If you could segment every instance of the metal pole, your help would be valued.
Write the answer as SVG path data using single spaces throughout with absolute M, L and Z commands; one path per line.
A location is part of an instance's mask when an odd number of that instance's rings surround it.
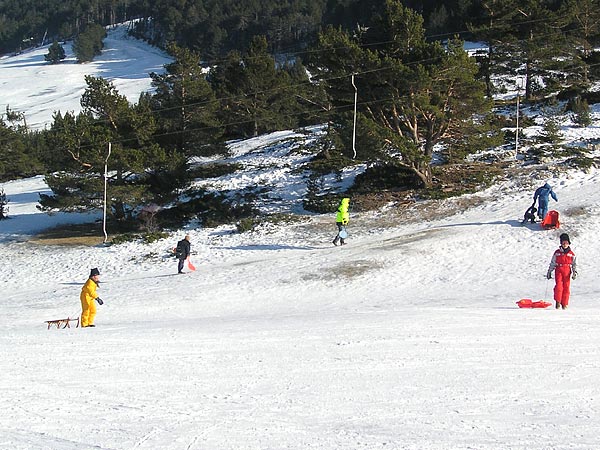
M 107 156 L 105 160 L 104 173 L 104 191 L 103 214 L 103 221 L 104 243 L 106 243 L 108 239 L 106 228 L 107 203 L 107 185 L 108 175 L 107 166 L 107 162 L 111 154 L 111 141 L 108 144 L 108 152 Z
M 518 159 L 518 149 L 519 127 L 519 117 L 520 95 L 520 86 L 521 88 L 520 82 L 517 86 L 517 93 L 516 114 L 516 123 L 515 144 L 515 159 Z
M 356 150 L 355 144 L 356 136 L 356 132 L 357 110 L 357 88 L 354 82 L 354 78 L 355 76 L 353 73 L 352 76 L 351 81 L 355 91 L 354 100 L 354 113 L 353 134 L 352 142 L 353 154 L 353 158 L 355 159 L 357 155 Z

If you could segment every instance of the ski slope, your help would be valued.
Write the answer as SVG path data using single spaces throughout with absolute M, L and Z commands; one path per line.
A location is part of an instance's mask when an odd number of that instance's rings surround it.
M 208 230 L 193 223 L 156 244 L 129 243 L 107 247 L 38 245 L 32 238 L 38 231 L 61 224 L 89 222 L 99 215 L 42 214 L 35 208 L 39 193 L 48 192 L 42 177 L 2 183 L 10 202 L 9 220 L 0 222 L 0 367 L 0 448 L 15 450 L 173 450 L 270 449 L 503 450 L 594 449 L 600 446 L 600 319 L 595 261 L 600 252 L 599 228 L 600 173 L 532 166 L 480 193 L 403 208 L 391 206 L 370 214 L 352 212 L 347 246 L 333 247 L 335 214 L 306 216 L 302 222 L 267 226 L 239 235 L 231 225 Z M 76 110 L 83 86 L 81 67 L 115 80 L 121 93 L 127 84 L 133 87 L 132 102 L 147 85 L 146 72 L 162 66 L 147 53 L 129 57 L 115 46 L 134 42 L 121 36 L 96 64 L 43 65 L 43 50 L 0 60 L 0 105 L 26 112 L 29 126 L 46 127 L 53 111 Z M 279 144 L 295 134 L 289 131 L 231 144 L 232 157 L 249 168 L 235 177 L 212 180 L 215 190 L 260 184 L 273 187 L 262 205 L 265 211 L 297 211 L 306 185 L 290 165 L 289 155 Z M 522 298 L 551 300 L 553 283 L 544 277 L 561 232 L 569 232 L 578 261 L 579 277 L 573 284 L 570 310 L 521 310 L 514 303 Z M 79 292 L 92 267 L 99 267 L 102 281 L 98 291 L 106 303 L 97 309 L 96 328 L 47 329 L 45 321 L 79 315 Z M 549 205 L 561 213 L 562 230 L 545 231 L 520 222 L 536 187 L 547 181 L 554 186 L 560 201 Z M 191 237 L 195 272 L 176 276 L 176 261 L 167 253 L 187 232 Z M 580 130 L 563 123 L 564 137 L 573 141 L 598 138 L 598 111 L 593 110 L 594 125 Z M 119 70 L 143 67 L 137 76 Z M 341 187 L 346 186 L 354 174 L 344 173 Z
M 571 172 L 549 180 L 558 194 L 563 230 L 542 231 L 535 225 L 520 226 L 521 214 L 528 205 L 536 180 L 526 186 L 508 181 L 475 195 L 474 206 L 436 220 L 403 221 L 403 211 L 391 209 L 375 214 L 352 214 L 347 247 L 333 247 L 334 215 L 310 217 L 303 223 L 238 234 L 231 228 L 182 230 L 166 240 L 150 245 L 132 243 L 105 247 L 39 246 L 8 235 L 0 246 L 1 291 L 0 388 L 6 406 L 0 413 L 0 447 L 15 449 L 306 449 L 384 448 L 389 449 L 589 449 L 598 446 L 600 395 L 598 284 L 593 262 L 600 251 L 597 237 L 599 172 Z M 520 310 L 514 303 L 521 298 L 552 299 L 552 284 L 543 277 L 562 231 L 569 232 L 579 264 L 579 278 L 572 283 L 571 309 Z M 99 267 L 103 277 L 98 291 L 106 303 L 99 309 L 95 329 L 46 330 L 45 320 L 76 316 L 80 310 L 78 295 L 91 267 Z M 166 252 L 185 233 L 190 233 L 196 272 L 176 276 L 176 263 Z M 37 223 L 35 204 L 24 201 L 9 223 Z M 35 178 L 6 186 L 8 195 L 27 200 Z M 454 199 L 439 206 L 452 211 Z M 378 228 L 383 219 L 398 225 Z

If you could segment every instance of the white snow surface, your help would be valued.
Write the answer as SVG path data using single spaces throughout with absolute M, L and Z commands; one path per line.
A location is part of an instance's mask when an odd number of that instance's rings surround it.
M 480 193 L 402 208 L 391 206 L 370 214 L 352 212 L 347 246 L 333 247 L 335 214 L 306 216 L 301 223 L 269 225 L 241 235 L 232 226 L 209 229 L 191 225 L 154 244 L 130 243 L 108 246 L 56 246 L 36 244 L 30 239 L 37 231 L 63 223 L 93 221 L 98 215 L 45 214 L 36 209 L 38 194 L 48 192 L 42 176 L 2 184 L 10 201 L 9 220 L 0 221 L 0 393 L 0 448 L 13 450 L 138 449 L 184 450 L 203 449 L 409 449 L 413 450 L 484 449 L 594 449 L 600 447 L 600 338 L 599 285 L 593 268 L 600 251 L 600 171 L 544 171 L 532 166 L 530 172 L 506 179 Z M 275 188 L 276 196 L 266 210 L 298 211 L 303 185 L 294 171 L 279 169 L 291 163 L 286 152 L 276 157 L 283 139 L 298 137 L 289 131 L 231 144 L 233 158 L 253 169 L 213 181 L 221 190 L 249 185 L 248 178 Z M 28 76 L 52 70 L 79 101 L 80 82 L 65 78 L 80 65 L 46 66 L 34 52 L 0 60 L 1 101 L 27 110 L 36 85 Z M 553 283 L 544 278 L 560 232 L 569 232 L 579 268 L 568 310 L 516 308 L 520 298 L 551 300 Z M 47 329 L 45 321 L 79 316 L 79 292 L 93 266 L 102 273 L 96 328 Z M 561 213 L 561 230 L 542 231 L 538 225 L 519 224 L 536 187 L 547 180 L 554 186 L 560 200 L 549 205 Z M 176 276 L 176 262 L 168 252 L 187 232 L 191 237 L 195 272 Z M 30 124 L 48 121 L 48 110 L 76 108 L 66 102 L 48 108 L 36 102 Z M 264 167 L 265 146 L 271 146 L 274 170 L 270 174 Z M 11 66 L 19 66 L 23 75 L 6 82 Z M 576 133 L 578 140 L 597 129 L 598 122 Z M 121 67 L 155 66 L 141 59 Z M 353 173 L 344 173 L 339 183 L 346 184 Z M 8 93 L 24 104 L 6 100 Z
M 73 53 L 71 40 L 63 44 L 67 58 L 60 63 L 52 65 L 45 60 L 50 44 L 25 51 L 19 55 L 0 57 L 0 113 L 5 113 L 7 107 L 16 112 L 23 113 L 30 129 L 41 129 L 50 124 L 54 113 L 59 110 L 63 115 L 67 112 L 78 114 L 81 110 L 80 99 L 86 88 L 85 76 L 90 75 L 104 78 L 112 82 L 118 92 L 133 103 L 138 101 L 140 93 L 151 90 L 150 72 L 162 73 L 165 65 L 173 60 L 163 52 L 141 41 L 127 35 L 127 23 L 107 29 L 103 52 L 90 63 L 78 64 Z
M 225 226 L 219 229 L 189 228 L 155 244 L 129 243 L 107 247 L 43 246 L 15 238 L 15 231 L 47 226 L 46 215 L 36 211 L 33 193 L 44 189 L 41 177 L 5 185 L 9 198 L 22 199 L 9 220 L 1 222 L 0 266 L 2 299 L 0 305 L 0 391 L 5 404 L 0 414 L 0 448 L 17 449 L 378 449 L 596 449 L 600 430 L 600 370 L 598 285 L 593 262 L 599 253 L 599 171 L 587 173 L 571 172 L 549 180 L 557 190 L 563 229 L 543 232 L 537 225 L 519 225 L 535 185 L 506 181 L 472 197 L 476 205 L 436 220 L 402 221 L 402 212 L 392 208 L 376 213 L 353 214 L 347 246 L 333 247 L 334 215 L 309 217 L 306 222 L 240 234 Z M 571 309 L 518 310 L 515 302 L 522 298 L 551 300 L 553 284 L 543 278 L 560 232 L 570 232 L 581 276 L 572 283 Z M 98 292 L 106 303 L 98 308 L 95 328 L 46 329 L 44 321 L 79 315 L 79 291 L 91 268 L 99 267 L 103 277 Z M 185 232 L 190 234 L 197 271 L 180 276 L 168 251 Z

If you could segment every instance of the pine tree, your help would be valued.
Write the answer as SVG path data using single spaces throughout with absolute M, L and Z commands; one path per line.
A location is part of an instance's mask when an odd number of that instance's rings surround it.
M 97 24 L 91 24 L 74 40 L 73 47 L 73 51 L 79 63 L 82 63 L 92 61 L 94 57 L 100 54 L 104 45 L 103 40 L 106 36 L 106 30 L 101 26 Z
M 46 176 L 46 180 L 54 194 L 41 196 L 40 204 L 47 210 L 57 209 L 68 211 L 97 209 L 102 206 L 104 180 L 104 166 L 107 156 L 108 143 L 112 143 L 112 151 L 108 164 L 110 171 L 108 182 L 110 217 L 115 219 L 124 226 L 133 223 L 140 206 L 152 202 L 160 203 L 172 200 L 174 194 L 188 180 L 180 176 L 186 160 L 176 153 L 165 150 L 152 141 L 157 128 L 155 119 L 148 100 L 131 106 L 108 80 L 87 76 L 86 81 L 88 86 L 81 99 L 83 110 L 76 118 L 69 116 L 61 117 L 57 115 L 52 129 L 53 137 L 51 141 L 57 150 L 64 149 L 70 156 L 70 161 L 63 171 Z
M 386 156 L 412 171 L 425 187 L 432 184 L 431 161 L 434 147 L 445 140 L 457 137 L 467 132 L 477 113 L 484 114 L 492 107 L 484 94 L 484 85 L 476 80 L 478 68 L 474 60 L 467 55 L 460 40 L 451 40 L 444 49 L 439 43 L 429 43 L 425 38 L 422 17 L 396 0 L 386 0 L 384 7 L 367 33 L 358 40 L 350 38 L 345 32 L 330 29 L 320 37 L 318 54 L 324 56 L 311 63 L 310 70 L 320 78 L 329 78 L 331 87 L 328 91 L 338 109 L 350 107 L 353 91 L 348 79 L 353 72 L 359 72 L 356 78 L 360 101 L 359 111 L 365 116 L 368 127 L 358 130 L 380 138 L 373 141 Z
M 277 67 L 274 59 L 267 51 L 267 40 L 263 37 L 255 37 L 245 55 L 241 55 L 237 52 L 230 52 L 225 60 L 211 71 L 210 80 L 218 97 L 223 98 L 222 109 L 224 116 L 231 125 L 227 127 L 228 133 L 235 136 L 248 137 L 256 136 L 263 133 L 295 126 L 297 122 L 294 113 L 298 109 L 297 100 L 291 85 L 291 78 L 288 72 Z
M 556 12 L 552 10 L 550 1 L 536 0 L 526 0 L 519 3 L 517 10 L 519 14 L 513 25 L 514 41 L 510 42 L 510 48 L 511 58 L 523 67 L 521 71 L 525 77 L 525 100 L 531 100 L 545 89 L 550 91 L 556 89 L 557 85 L 556 74 L 567 64 L 563 57 L 566 51 L 567 42 L 561 28 Z M 542 79 L 542 83 L 538 83 L 538 79 Z
M 6 125 L 4 121 L 0 118 L 0 141 L 2 144 L 0 150 L 0 181 L 35 175 L 43 172 L 43 167 L 39 160 L 34 155 L 30 154 L 31 149 L 28 145 L 28 135 L 25 128 L 18 126 L 11 127 Z
M 202 155 L 206 156 L 223 151 L 222 138 L 222 127 L 218 119 L 219 104 L 202 68 L 199 55 L 190 50 L 171 45 L 168 50 L 176 60 L 165 66 L 165 72 L 161 74 L 151 73 L 152 84 L 155 89 L 155 93 L 150 100 L 154 109 L 158 112 L 160 119 L 159 127 L 165 136 L 161 141 L 166 148 L 170 146 L 187 157 Z
M 52 64 L 56 64 L 65 59 L 66 57 L 65 51 L 63 47 L 55 40 L 49 48 L 48 52 L 45 56 L 45 60 Z
M 600 34 L 600 0 L 568 0 L 564 2 L 559 14 L 559 21 L 560 25 L 565 27 L 566 33 L 569 40 L 568 53 L 573 62 L 567 69 L 572 79 L 581 80 L 586 86 L 589 82 L 590 60 L 594 50 L 594 45 L 597 41 Z
M 468 23 L 468 27 L 475 39 L 485 43 L 487 48 L 477 54 L 481 73 L 486 85 L 486 95 L 490 98 L 494 95 L 495 89 L 492 81 L 494 77 L 512 73 L 515 68 L 511 64 L 509 46 L 515 39 L 512 29 L 515 17 L 519 14 L 517 0 L 489 0 L 480 3 L 480 13 Z
M 572 111 L 573 119 L 575 123 L 582 127 L 586 127 L 590 125 L 592 121 L 590 114 L 590 108 L 587 100 L 583 99 L 579 96 L 577 96 L 569 101 L 567 107 L 568 110 Z
M 542 142 L 551 144 L 555 144 L 559 142 L 562 138 L 562 134 L 560 130 L 560 126 L 558 120 L 556 116 L 556 111 L 549 111 L 544 115 L 546 116 L 540 136 Z

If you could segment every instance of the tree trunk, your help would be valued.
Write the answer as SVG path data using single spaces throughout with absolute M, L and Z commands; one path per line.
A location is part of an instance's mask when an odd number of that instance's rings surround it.
M 416 170 L 415 168 L 415 173 L 421 181 L 423 185 L 424 188 L 428 188 L 432 187 L 433 183 L 433 179 L 431 166 L 429 165 L 425 165 L 422 170 Z
M 485 67 L 485 77 L 486 93 L 489 98 L 493 98 L 493 84 L 492 82 L 491 73 L 494 55 L 493 47 L 490 43 L 488 47 L 487 67 Z

